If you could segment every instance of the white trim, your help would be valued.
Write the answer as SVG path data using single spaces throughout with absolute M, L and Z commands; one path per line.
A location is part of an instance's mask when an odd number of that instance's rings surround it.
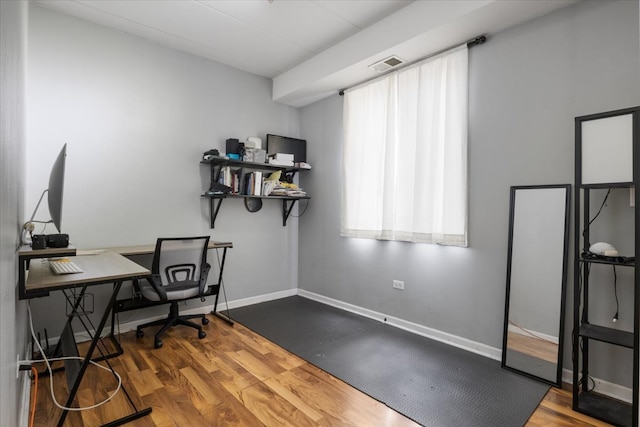
M 27 371 L 23 371 L 25 375 L 22 375 L 20 380 L 21 382 L 21 395 L 19 411 L 18 418 L 19 416 L 19 427 L 27 427 L 29 424 L 30 395 L 31 387 L 31 380 L 29 375 Z
M 288 289 L 290 290 L 281 291 L 243 299 L 231 301 L 226 304 L 219 301 L 218 306 L 218 312 L 223 313 L 227 308 L 232 309 L 255 304 L 284 298 L 297 295 L 297 289 Z M 148 317 L 133 320 L 119 325 L 119 332 L 124 333 L 136 329 L 137 325 L 161 319 L 166 317 L 166 313 L 154 316 Z M 181 313 L 186 315 L 195 314 L 203 314 L 210 313 L 213 309 L 213 305 L 205 305 L 198 307 L 181 311 Z M 82 342 L 91 340 L 89 335 L 86 331 L 74 333 L 76 342 Z M 111 327 L 107 324 L 103 330 L 103 336 L 108 335 L 111 331 Z M 50 339 L 52 345 L 56 345 L 59 339 L 59 336 Z
M 255 304 L 284 298 L 297 295 L 299 290 L 297 288 L 293 288 L 284 291 L 280 291 L 268 294 L 232 301 L 229 302 L 228 305 L 230 309 L 242 307 Z M 219 304 L 218 311 L 222 311 L 222 306 L 223 305 Z M 223 309 L 226 310 L 226 305 Z
M 631 404 L 632 402 L 632 389 L 614 383 L 608 382 L 598 378 L 592 378 L 595 384 L 594 392 L 595 390 L 600 394 Z M 569 384 L 572 384 L 573 378 L 573 372 L 567 369 L 563 369 L 562 381 Z
M 330 298 L 304 290 L 298 288 L 298 295 L 310 299 L 338 308 L 373 319 L 428 338 L 447 344 L 496 360 L 501 360 L 501 349 L 496 348 L 444 332 L 433 329 L 428 327 L 354 305 Z
M 23 427 L 27 427 L 29 424 L 29 416 L 31 392 L 31 379 L 28 371 L 19 371 L 24 374 L 19 376 L 21 394 L 20 397 L 20 402 L 18 410 L 18 426 Z M 30 357 L 21 357 L 20 360 L 31 359 L 30 355 L 32 354 L 31 347 L 31 342 L 27 346 L 26 354 Z

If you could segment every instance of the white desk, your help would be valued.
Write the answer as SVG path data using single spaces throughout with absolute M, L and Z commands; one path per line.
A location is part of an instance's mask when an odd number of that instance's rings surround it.
M 94 255 L 84 255 L 69 257 L 83 272 L 70 274 L 56 275 L 51 272 L 49 266 L 36 259 L 31 261 L 28 275 L 25 285 L 25 294 L 40 293 L 44 291 L 51 291 L 65 289 L 87 285 L 95 285 L 125 280 L 149 275 L 151 271 L 117 253 L 109 251 L 105 251 Z

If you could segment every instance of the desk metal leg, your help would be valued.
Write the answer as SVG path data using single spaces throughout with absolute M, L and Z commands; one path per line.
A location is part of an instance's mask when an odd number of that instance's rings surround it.
M 111 329 L 109 334 L 109 338 L 112 343 L 116 349 L 117 352 L 106 355 L 105 359 L 118 356 L 124 353 L 124 351 L 119 341 L 115 336 L 115 318 L 116 314 L 115 303 L 111 310 Z M 117 296 L 118 292 L 115 292 L 116 299 L 117 301 Z M 133 279 L 135 281 L 139 279 Z M 118 324 L 119 326 L 119 321 Z
M 218 283 L 220 286 L 218 292 L 215 297 L 214 307 L 211 313 L 217 317 L 221 319 L 231 326 L 234 324 L 233 320 L 230 318 L 228 309 L 226 315 L 220 314 L 222 313 L 217 312 L 217 308 L 220 292 L 225 290 L 223 287 L 224 285 L 222 280 L 225 262 L 226 260 L 227 249 L 226 246 L 223 250 L 222 260 L 219 266 L 220 270 L 219 272 Z M 226 301 L 226 294 L 225 299 Z
M 86 370 L 91 360 L 92 355 L 96 348 L 100 339 L 104 327 L 115 304 L 116 298 L 122 284 L 122 280 L 114 283 L 114 288 L 110 299 L 99 324 L 94 333 L 93 339 L 77 374 L 73 386 L 70 391 L 65 407 L 70 407 L 76 395 L 80 384 Z M 145 416 L 151 412 L 152 408 L 148 408 L 138 411 L 128 395 L 125 391 L 129 400 L 135 411 L 135 413 L 111 422 L 105 425 L 112 426 L 117 426 Z M 63 410 L 58 422 L 57 426 L 62 427 L 69 410 Z M 81 294 L 83 294 L 86 286 L 84 286 Z M 79 302 L 75 302 L 76 310 Z M 70 317 L 69 322 L 72 321 Z

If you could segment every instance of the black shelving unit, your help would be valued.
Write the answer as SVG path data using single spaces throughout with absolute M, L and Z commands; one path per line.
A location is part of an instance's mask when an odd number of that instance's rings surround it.
M 308 170 L 300 168 L 275 165 L 264 163 L 248 162 L 237 160 L 229 159 L 225 157 L 214 157 L 209 160 L 204 160 L 199 163 L 210 166 L 211 179 L 211 183 L 218 182 L 222 170 L 224 166 L 234 167 L 242 170 L 240 174 L 241 178 L 240 188 L 244 188 L 244 181 L 245 171 L 263 171 L 270 172 L 281 171 L 284 176 L 284 180 L 291 183 L 296 173 Z M 223 200 L 230 198 L 244 199 L 251 198 L 265 200 L 279 200 L 282 204 L 282 225 L 285 226 L 296 202 L 300 200 L 310 200 L 309 196 L 262 196 L 242 194 L 223 194 L 207 191 L 201 197 L 209 200 L 210 208 L 210 228 L 214 228 L 216 219 Z
M 639 395 L 640 290 L 640 259 L 636 256 L 640 247 L 640 210 L 634 209 L 634 228 L 632 232 L 635 258 L 627 259 L 612 257 L 601 259 L 583 255 L 589 252 L 590 243 L 590 223 L 593 219 L 590 210 L 590 198 L 592 190 L 613 189 L 631 189 L 637 201 L 640 194 L 640 107 L 631 108 L 575 118 L 576 151 L 575 156 L 575 231 L 574 240 L 575 254 L 574 277 L 574 331 L 572 339 L 573 349 L 573 409 L 617 426 L 638 427 Z M 633 325 L 630 331 L 618 329 L 592 323 L 589 316 L 590 271 L 593 264 L 602 264 L 634 269 L 633 278 Z M 633 354 L 632 369 L 632 400 L 630 404 L 603 395 L 589 389 L 590 341 L 596 341 L 602 343 L 631 349 Z M 583 135 L 584 125 L 593 126 L 594 120 L 609 119 L 620 119 L 623 115 L 631 127 L 631 157 L 611 160 L 614 156 L 603 155 L 605 166 L 615 171 L 618 160 L 625 167 L 632 163 L 630 168 L 619 168 L 623 170 L 630 170 L 627 176 L 620 172 L 613 172 L 612 177 L 619 173 L 625 178 L 600 181 L 596 178 L 583 179 L 583 156 L 590 155 L 590 167 L 596 171 L 598 150 L 593 149 L 594 144 L 602 144 L 606 154 L 608 140 L 606 132 L 602 133 L 602 141 L 592 135 L 600 135 L 597 131 L 587 136 Z

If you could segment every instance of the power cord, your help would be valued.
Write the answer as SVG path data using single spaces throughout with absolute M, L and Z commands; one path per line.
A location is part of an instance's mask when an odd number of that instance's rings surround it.
M 619 307 L 619 303 L 617 289 L 617 278 L 616 267 L 617 266 L 613 265 L 614 281 L 614 292 L 616 304 L 616 311 L 613 317 L 612 322 L 615 322 L 614 323 L 618 321 Z
M 32 372 L 34 377 L 34 395 L 32 401 L 31 418 L 29 426 L 33 427 L 34 423 L 35 415 L 35 411 L 37 402 L 38 384 L 38 373 L 36 368 L 32 366 L 31 369 Z
M 309 205 L 310 201 L 310 199 L 306 199 L 307 204 L 306 202 L 304 209 L 300 214 L 296 215 L 291 214 L 290 216 L 293 217 L 297 218 L 302 217 L 305 213 Z
M 53 379 L 54 379 L 53 375 L 50 376 L 50 394 L 55 405 L 62 410 L 73 411 L 82 411 L 96 408 L 108 402 L 118 393 L 121 388 L 122 382 L 121 376 L 112 369 L 110 369 L 93 361 L 89 360 L 90 363 L 101 369 L 112 372 L 116 377 L 118 381 L 118 384 L 115 391 L 103 401 L 88 407 L 66 407 L 60 404 L 57 400 L 54 393 Z M 30 301 L 27 301 L 27 308 L 29 319 L 29 323 L 31 334 L 39 351 L 42 356 L 42 360 L 24 360 L 19 363 L 30 364 L 44 362 L 46 365 L 49 372 L 53 373 L 50 363 L 50 361 L 71 360 L 85 360 L 81 357 L 71 357 L 47 358 L 43 349 L 37 339 L 34 330 Z
M 598 217 L 601 213 L 604 207 L 609 196 L 613 189 L 609 188 L 596 215 L 594 216 L 584 228 L 582 233 L 583 239 L 587 230 L 591 225 Z M 583 242 L 586 243 L 588 246 L 588 242 Z
M 609 188 L 596 214 L 583 229 L 582 233 L 583 241 L 586 232 L 594 221 L 598 218 L 607 202 L 609 196 L 613 189 Z M 584 306 L 583 305 L 583 297 L 582 293 L 583 285 L 583 276 L 582 274 L 583 268 L 579 268 L 579 296 L 580 300 L 578 305 L 579 309 L 580 323 L 582 323 Z M 594 390 L 596 385 L 592 377 L 588 375 L 587 378 L 587 391 L 590 392 Z M 579 359 L 575 351 L 572 351 L 572 359 L 574 366 L 578 366 Z M 613 268 L 614 270 L 614 289 L 616 296 L 616 305 L 617 303 L 617 286 L 615 277 L 616 273 L 614 264 Z M 579 346 L 581 352 L 583 349 L 583 341 L 579 336 Z M 578 387 L 582 385 L 585 378 L 581 377 L 578 382 Z M 586 265 L 587 273 L 587 277 L 590 273 L 590 263 Z M 574 329 L 572 332 L 572 339 L 575 340 L 575 336 L 578 332 Z M 618 313 L 617 310 L 612 321 L 616 322 L 618 318 Z M 586 247 L 585 252 L 588 248 L 589 242 L 582 242 Z M 590 389 L 588 383 L 591 380 L 592 386 Z
M 35 225 L 36 223 L 40 224 L 44 224 L 42 231 L 37 234 L 44 234 L 48 223 L 52 221 L 43 221 L 31 220 L 24 223 L 21 229 L 21 243 L 24 245 L 31 245 L 34 231 L 35 231 Z M 27 237 L 28 234 L 28 239 Z
M 579 268 L 579 287 L 578 294 L 580 299 L 579 302 L 579 308 L 580 324 L 582 321 L 582 310 L 584 309 L 583 304 L 582 294 L 583 284 L 583 268 Z M 595 380 L 589 375 L 587 375 L 587 391 L 590 392 L 594 390 L 596 385 Z M 572 360 L 574 366 L 579 366 L 579 359 L 578 355 L 575 351 L 575 349 L 572 345 Z M 579 347 L 580 351 L 583 351 L 583 341 L 581 337 L 578 337 L 579 341 Z M 572 331 L 572 343 L 576 338 L 576 334 L 579 332 L 574 329 Z M 582 385 L 585 377 L 581 377 L 578 381 L 578 388 Z M 589 275 L 590 273 L 591 263 L 586 265 L 587 270 L 586 274 Z M 592 386 L 589 388 L 588 382 L 591 381 Z M 604 207 L 604 201 L 603 204 Z

